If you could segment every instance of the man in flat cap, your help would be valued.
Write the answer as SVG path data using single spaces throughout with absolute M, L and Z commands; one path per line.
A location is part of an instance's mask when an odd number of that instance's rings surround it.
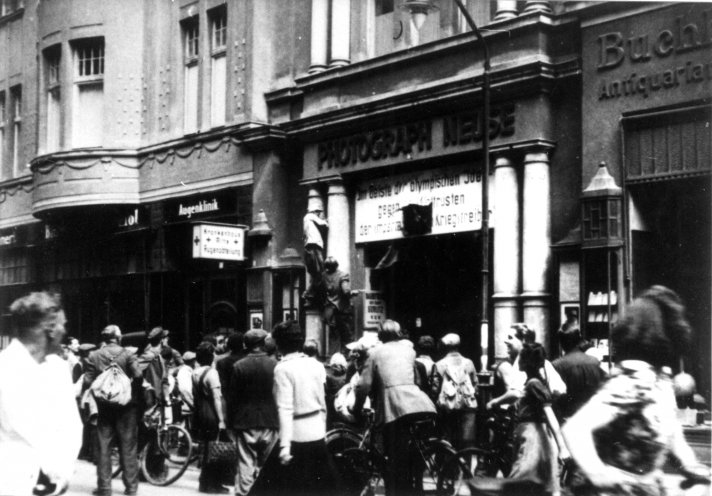
M 165 363 L 161 353 L 163 345 L 163 340 L 169 333 L 158 325 L 147 332 L 147 338 L 148 344 L 138 358 L 138 362 L 144 378 L 150 385 L 153 389 L 157 400 L 161 402 L 165 399 L 163 390 L 164 384 L 167 384 L 167 371 Z
M 97 427 L 98 449 L 97 477 L 98 485 L 96 494 L 106 496 L 111 495 L 112 472 L 111 455 L 112 439 L 117 439 L 121 455 L 120 461 L 124 486 L 126 495 L 136 495 L 138 488 L 139 475 L 138 454 L 138 421 L 140 410 L 139 395 L 142 379 L 136 356 L 121 346 L 121 329 L 115 325 L 109 325 L 102 330 L 101 338 L 105 346 L 90 353 L 87 359 L 84 377 L 85 388 L 89 388 L 96 378 L 113 363 L 116 363 L 133 383 L 131 401 L 126 405 L 107 405 L 98 403 Z
M 235 484 L 235 495 L 243 496 L 248 494 L 260 470 L 277 441 L 279 425 L 275 400 L 272 392 L 274 377 L 274 371 L 277 361 L 265 353 L 265 340 L 268 333 L 261 329 L 253 329 L 244 334 L 244 344 L 248 354 L 234 364 L 232 377 L 229 383 L 231 389 L 228 396 L 232 404 L 229 409 L 230 415 L 228 421 L 237 434 L 238 452 L 238 460 Z

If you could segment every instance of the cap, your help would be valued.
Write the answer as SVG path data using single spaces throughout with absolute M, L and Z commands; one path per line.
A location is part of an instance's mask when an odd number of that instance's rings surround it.
M 191 351 L 185 351 L 187 352 L 183 353 L 182 357 L 184 361 L 191 361 L 196 359 L 196 355 L 195 352 Z
M 442 344 L 446 346 L 459 346 L 460 344 L 460 338 L 457 334 L 453 333 L 449 333 L 444 336 L 441 339 Z
M 149 340 L 158 337 L 159 335 L 164 337 L 168 335 L 169 331 L 164 329 L 160 326 L 157 326 L 152 329 L 147 333 L 147 337 Z
M 268 334 L 265 330 L 259 329 L 253 329 L 246 332 L 244 336 L 244 343 L 246 348 L 251 348 L 259 344 L 265 340 Z

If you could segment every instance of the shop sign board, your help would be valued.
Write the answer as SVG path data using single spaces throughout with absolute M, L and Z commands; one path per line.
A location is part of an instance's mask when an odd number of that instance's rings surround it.
M 193 258 L 213 259 L 218 260 L 241 261 L 245 260 L 244 251 L 246 226 L 225 224 L 209 223 L 201 223 L 193 225 L 193 234 L 192 238 L 193 254 Z
M 480 171 L 471 166 L 455 166 L 414 173 L 392 176 L 365 181 L 359 184 L 355 201 L 356 243 L 360 243 L 395 239 L 403 237 L 402 227 L 403 221 L 402 208 L 409 204 L 425 205 L 432 204 L 432 227 L 429 235 L 434 235 L 479 230 L 481 226 L 482 176 Z
M 179 198 L 165 202 L 164 207 L 164 223 L 186 222 L 213 217 L 229 215 L 234 215 L 237 211 L 237 205 L 238 195 L 235 190 L 225 190 L 206 194 Z
M 368 290 L 364 292 L 363 317 L 363 325 L 365 329 L 371 329 L 378 328 L 380 323 L 385 320 L 386 310 L 386 304 L 382 292 Z

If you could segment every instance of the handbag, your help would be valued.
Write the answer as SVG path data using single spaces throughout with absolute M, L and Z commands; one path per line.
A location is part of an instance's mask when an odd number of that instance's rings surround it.
M 217 463 L 237 463 L 237 443 L 233 440 L 230 437 L 225 430 L 220 430 L 215 440 L 207 441 L 207 448 L 206 463 L 210 464 Z

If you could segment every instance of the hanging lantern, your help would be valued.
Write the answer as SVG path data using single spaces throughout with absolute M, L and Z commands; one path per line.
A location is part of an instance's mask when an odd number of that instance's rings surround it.
M 597 172 L 581 195 L 582 211 L 582 242 L 584 248 L 615 246 L 623 245 L 622 206 L 622 190 L 615 182 L 614 178 L 610 175 L 605 162 L 601 162 Z

